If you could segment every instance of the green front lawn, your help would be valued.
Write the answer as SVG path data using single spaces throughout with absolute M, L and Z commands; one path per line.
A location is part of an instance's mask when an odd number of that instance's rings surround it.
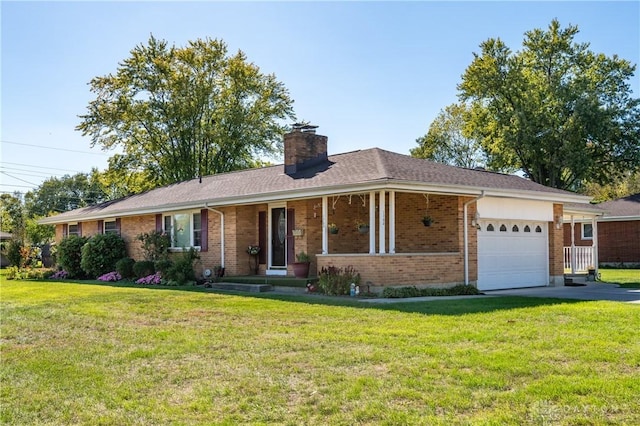
M 599 269 L 600 279 L 602 282 L 618 284 L 622 287 L 629 288 L 640 288 L 640 269 Z
M 378 424 L 640 424 L 638 400 L 640 393 L 640 306 L 615 302 L 583 302 L 528 298 L 488 298 L 367 306 L 345 298 L 324 298 L 315 296 L 235 295 L 206 292 L 50 282 L 3 281 L 1 285 L 1 330 L 0 423 L 5 424 Z

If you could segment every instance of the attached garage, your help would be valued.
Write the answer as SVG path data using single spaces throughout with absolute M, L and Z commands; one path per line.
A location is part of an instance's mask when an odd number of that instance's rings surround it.
M 540 286 L 545 286 L 549 285 L 548 260 L 548 239 L 547 224 L 543 222 L 494 220 L 481 220 L 478 232 L 478 289 L 483 290 L 491 290 Z

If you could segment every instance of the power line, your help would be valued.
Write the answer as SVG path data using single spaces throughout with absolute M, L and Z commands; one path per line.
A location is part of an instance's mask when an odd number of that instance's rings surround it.
M 0 165 L 0 169 L 10 170 L 12 174 L 13 173 L 19 175 L 23 175 L 35 177 L 44 177 L 59 176 L 63 175 L 59 173 L 41 172 L 35 170 L 31 170 L 11 167 L 4 166 Z M 21 172 L 29 172 L 27 173 L 19 173 Z
M 83 173 L 83 172 L 75 170 L 66 169 L 49 167 L 41 166 L 37 166 L 28 164 L 20 163 L 16 163 L 10 162 L 0 161 L 0 163 L 15 165 L 29 167 L 44 169 L 55 170 L 71 172 L 78 173 Z
M 15 145 L 32 147 L 44 149 L 48 149 L 58 151 L 62 151 L 78 153 L 105 156 L 109 154 L 104 153 L 100 153 L 85 151 L 62 148 L 52 147 L 33 144 L 19 143 L 10 141 L 2 140 L 1 143 L 11 144 Z
M 30 182 L 12 175 L 6 172 L 2 171 L 0 171 L 0 174 L 3 174 L 9 177 L 20 181 L 26 183 L 37 186 L 39 185 L 32 182 Z

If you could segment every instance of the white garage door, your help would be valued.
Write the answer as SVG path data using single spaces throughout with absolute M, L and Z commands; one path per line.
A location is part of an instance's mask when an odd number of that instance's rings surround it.
M 489 290 L 541 286 L 547 286 L 549 281 L 548 268 L 548 242 L 547 224 L 543 222 L 523 221 L 481 220 L 478 235 L 478 290 Z

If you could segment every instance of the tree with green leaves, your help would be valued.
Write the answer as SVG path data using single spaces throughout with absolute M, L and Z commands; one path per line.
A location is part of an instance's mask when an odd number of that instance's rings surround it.
M 484 166 L 486 162 L 486 157 L 479 141 L 467 132 L 465 117 L 471 112 L 464 103 L 450 105 L 440 112 L 436 118 L 431 124 L 427 134 L 415 140 L 419 146 L 409 151 L 413 157 L 427 159 L 437 162 L 460 167 L 472 168 Z
M 97 97 L 89 103 L 87 114 L 80 116 L 81 122 L 76 128 L 91 138 L 91 146 L 101 146 L 104 150 L 120 147 L 123 153 L 113 159 L 111 168 L 124 176 L 132 171 L 143 173 L 156 185 L 164 185 L 205 175 L 258 166 L 259 158 L 279 155 L 282 150 L 282 136 L 286 130 L 285 121 L 295 119 L 288 91 L 272 74 L 263 74 L 257 66 L 247 61 L 245 54 L 240 51 L 233 55 L 228 54 L 227 46 L 222 40 L 210 39 L 192 41 L 185 47 L 168 46 L 167 42 L 151 37 L 147 44 L 134 47 L 130 56 L 121 63 L 116 73 L 94 78 L 89 85 Z
M 480 45 L 481 49 L 464 73 L 459 88 L 462 101 L 471 102 L 471 116 L 468 122 L 470 132 L 481 136 L 481 143 L 489 158 L 489 167 L 496 169 L 520 169 L 533 181 L 556 188 L 578 190 L 587 182 L 605 184 L 617 180 L 620 175 L 640 168 L 640 99 L 632 97 L 629 81 L 634 75 L 635 65 L 614 55 L 610 57 L 592 52 L 587 43 L 577 43 L 574 39 L 579 30 L 575 25 L 562 29 L 558 20 L 553 20 L 546 31 L 537 29 L 525 33 L 522 51 L 513 52 L 499 39 L 489 39 Z
M 78 173 L 72 176 L 66 175 L 61 178 L 52 177 L 44 181 L 39 187 L 25 195 L 25 205 L 28 217 L 37 217 L 47 216 L 51 214 L 64 212 L 78 208 L 96 204 L 108 200 L 100 181 L 100 174 L 98 170 L 94 168 L 90 173 Z

